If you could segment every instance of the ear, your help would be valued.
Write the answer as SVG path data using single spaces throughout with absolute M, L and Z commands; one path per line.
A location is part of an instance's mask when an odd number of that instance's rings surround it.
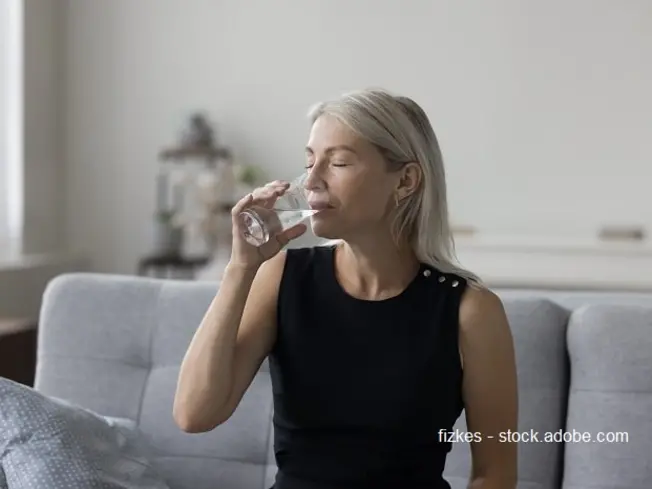
M 396 195 L 400 201 L 401 200 L 409 196 L 417 190 L 423 177 L 422 168 L 417 162 L 410 162 L 402 166 L 400 171 L 400 175 L 396 189 Z

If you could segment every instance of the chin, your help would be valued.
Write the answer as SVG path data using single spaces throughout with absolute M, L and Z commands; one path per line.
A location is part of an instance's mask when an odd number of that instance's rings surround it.
M 341 234 L 336 227 L 331 223 L 321 222 L 318 220 L 313 219 L 311 222 L 311 229 L 313 234 L 317 237 L 323 239 L 339 239 Z

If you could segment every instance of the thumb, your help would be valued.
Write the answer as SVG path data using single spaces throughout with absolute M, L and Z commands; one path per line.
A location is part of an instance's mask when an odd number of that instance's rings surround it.
M 307 226 L 303 222 L 289 228 L 276 236 L 276 240 L 281 246 L 285 246 L 288 242 L 299 237 L 304 234 L 307 230 Z

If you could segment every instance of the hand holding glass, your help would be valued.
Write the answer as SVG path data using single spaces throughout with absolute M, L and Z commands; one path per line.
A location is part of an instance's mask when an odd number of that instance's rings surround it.
M 291 182 L 289 188 L 276 201 L 272 208 L 268 208 L 261 206 L 253 206 L 248 208 L 241 213 L 241 219 L 245 228 L 244 237 L 246 241 L 255 246 L 259 246 L 267 242 L 274 236 L 298 224 L 306 218 L 311 216 L 319 211 L 311 209 L 306 197 L 307 191 L 304 186 L 308 175 L 304 174 Z

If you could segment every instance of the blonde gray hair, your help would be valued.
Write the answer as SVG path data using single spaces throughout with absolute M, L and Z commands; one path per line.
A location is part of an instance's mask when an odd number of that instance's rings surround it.
M 427 115 L 419 105 L 408 97 L 394 95 L 384 89 L 366 89 L 347 93 L 335 99 L 318 103 L 311 108 L 308 115 L 312 123 L 325 114 L 335 117 L 364 139 L 375 145 L 384 156 L 390 169 L 398 169 L 409 162 L 418 162 L 422 171 L 422 180 L 416 192 L 398 203 L 392 229 L 394 240 L 406 235 L 418 259 L 444 273 L 456 274 L 474 285 L 482 285 L 480 278 L 457 263 L 454 240 L 450 226 L 444 165 L 439 143 Z

